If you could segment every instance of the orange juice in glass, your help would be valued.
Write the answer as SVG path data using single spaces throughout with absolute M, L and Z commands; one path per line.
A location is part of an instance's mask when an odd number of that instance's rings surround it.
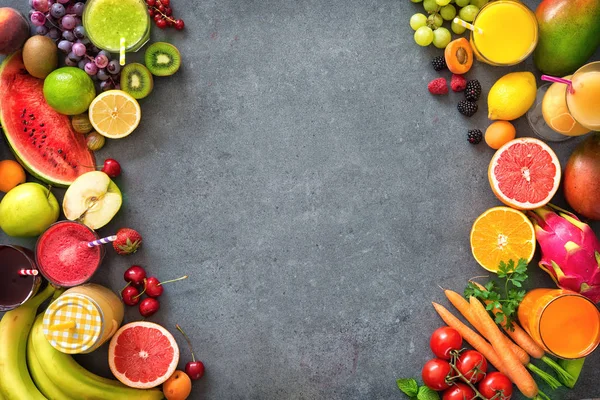
M 572 91 L 566 90 L 566 100 L 569 111 L 575 120 L 583 126 L 591 130 L 596 131 L 600 131 L 600 61 L 596 61 L 585 65 L 575 72 L 572 77 Z
M 573 359 L 585 357 L 591 353 L 600 343 L 600 313 L 594 303 L 587 298 L 575 292 L 562 289 L 535 289 L 528 292 L 519 307 L 518 312 L 519 323 L 539 345 L 555 356 L 566 359 Z
M 481 34 L 477 29 L 471 33 L 471 44 L 474 52 L 478 59 L 491 65 L 502 66 L 508 66 L 518 64 L 529 56 L 534 50 L 538 40 L 538 27 L 536 18 L 533 12 L 523 4 L 518 1 L 508 0 L 497 0 L 486 4 L 477 15 L 473 23 L 474 26 L 482 30 Z

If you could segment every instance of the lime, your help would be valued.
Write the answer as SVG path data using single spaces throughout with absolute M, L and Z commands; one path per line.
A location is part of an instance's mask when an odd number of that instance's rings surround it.
M 93 82 L 89 75 L 81 69 L 73 67 L 64 67 L 55 70 L 47 76 L 44 82 L 43 91 L 46 102 L 54 109 L 61 114 L 72 115 L 80 114 L 86 111 L 96 95 L 95 87 Z

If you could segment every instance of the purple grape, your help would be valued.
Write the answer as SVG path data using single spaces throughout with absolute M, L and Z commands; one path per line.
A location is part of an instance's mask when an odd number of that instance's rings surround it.
M 85 59 L 80 60 L 78 64 L 78 68 L 84 70 L 85 70 L 85 65 L 89 62 L 88 60 L 84 58 Z
M 83 12 L 85 5 L 83 2 L 78 2 L 73 5 L 73 11 L 77 16 L 81 17 L 83 14 Z
M 69 3 L 70 0 L 58 0 L 59 3 L 65 4 Z
M 58 44 L 58 49 L 62 51 L 67 54 L 71 52 L 73 44 L 73 43 L 67 40 L 61 40 Z
M 84 38 L 75 40 L 78 43 L 80 43 L 86 46 L 86 47 L 91 44 L 90 40 L 88 38 L 84 37 Z
M 42 26 L 46 23 L 46 18 L 44 14 L 38 11 L 34 11 L 31 15 L 30 18 L 31 22 L 36 26 Z
M 100 87 L 101 91 L 105 91 L 110 90 L 115 88 L 115 87 L 114 83 L 110 80 L 105 80 L 100 83 Z
M 61 23 L 62 27 L 67 30 L 72 30 L 77 25 L 75 17 L 74 17 L 70 15 L 66 15 L 62 18 Z
M 94 61 L 98 68 L 106 68 L 109 62 L 108 58 L 104 55 L 102 54 L 98 54 L 95 58 L 95 60 Z
M 73 67 L 77 66 L 77 62 L 72 60 L 68 57 L 66 57 L 65 60 L 65 65 Z
M 86 73 L 91 76 L 93 76 L 97 74 L 98 70 L 97 66 L 93 63 L 92 62 L 88 62 L 85 66 L 84 68 Z
M 37 26 L 35 30 L 37 36 L 38 35 L 46 35 L 49 31 L 47 27 L 45 26 Z
M 78 56 L 74 53 L 71 51 L 68 55 L 67 57 L 76 64 L 83 58 L 79 56 Z
M 108 79 L 109 79 L 109 75 L 106 71 L 106 70 L 102 68 L 100 69 L 99 69 L 97 73 L 97 77 L 100 81 L 104 81 Z
M 30 19 L 31 17 L 36 11 L 37 10 L 31 9 L 28 11 L 28 15 Z
M 89 53 L 92 54 L 99 54 L 100 50 L 99 48 L 90 43 L 89 49 Z
M 112 58 L 110 53 L 104 50 L 100 50 L 102 51 L 99 51 L 97 55 L 101 55 L 105 56 L 108 60 L 112 60 L 110 59 Z
M 44 13 L 48 11 L 49 7 L 48 0 L 30 0 L 30 6 L 36 10 Z
M 79 25 L 75 27 L 73 31 L 75 37 L 79 39 L 81 39 L 85 37 L 85 30 L 83 26 L 81 25 Z
M 66 7 L 66 14 L 74 14 L 73 10 L 73 6 L 72 4 L 68 4 Z
M 75 40 L 75 36 L 72 31 L 70 31 L 66 30 L 62 32 L 62 38 L 71 42 L 74 42 Z
M 118 61 L 117 60 L 113 60 L 109 62 L 106 68 L 109 73 L 115 75 L 119 73 L 121 68 Z
M 80 43 L 74 43 L 72 47 L 72 51 L 75 55 L 80 56 L 80 57 L 85 55 L 87 51 L 86 46 Z
M 65 8 L 62 4 L 56 3 L 50 7 L 50 13 L 52 17 L 57 18 L 57 19 L 62 17 L 65 16 L 66 12 Z
M 50 28 L 48 34 L 48 35 L 51 39 L 56 40 L 60 37 L 60 31 L 56 28 Z
M 76 26 L 78 25 L 82 25 L 82 18 L 80 17 L 76 17 L 78 16 L 74 17 L 76 22 L 75 24 Z

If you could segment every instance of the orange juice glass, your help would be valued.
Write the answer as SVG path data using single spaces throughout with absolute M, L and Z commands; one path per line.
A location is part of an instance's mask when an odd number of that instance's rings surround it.
M 575 72 L 572 77 L 572 85 L 573 91 L 567 91 L 566 98 L 568 108 L 572 116 L 578 123 L 591 130 L 600 131 L 600 61 L 596 61 L 585 65 Z
M 512 0 L 495 0 L 483 6 L 473 22 L 474 26 L 481 29 L 483 33 L 476 31 L 470 33 L 471 45 L 475 54 L 479 60 L 491 65 L 502 66 L 508 66 L 518 64 L 529 56 L 536 47 L 538 39 L 538 27 L 535 14 L 521 2 Z
M 594 303 L 587 298 L 575 292 L 562 289 L 535 289 L 528 292 L 519 307 L 518 312 L 519 323 L 539 345 L 555 356 L 566 359 L 573 359 L 585 357 L 591 353 L 600 343 L 600 313 Z

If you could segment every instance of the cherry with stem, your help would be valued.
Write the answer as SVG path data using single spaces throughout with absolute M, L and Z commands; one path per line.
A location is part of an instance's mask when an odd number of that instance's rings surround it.
M 176 324 L 176 329 L 181 332 L 185 339 L 189 347 L 190 351 L 192 355 L 192 361 L 188 362 L 185 367 L 185 371 L 188 376 L 193 380 L 199 379 L 204 375 L 205 369 L 204 365 L 201 360 L 196 361 L 195 355 L 192 344 L 190 339 L 180 326 L 179 324 Z

